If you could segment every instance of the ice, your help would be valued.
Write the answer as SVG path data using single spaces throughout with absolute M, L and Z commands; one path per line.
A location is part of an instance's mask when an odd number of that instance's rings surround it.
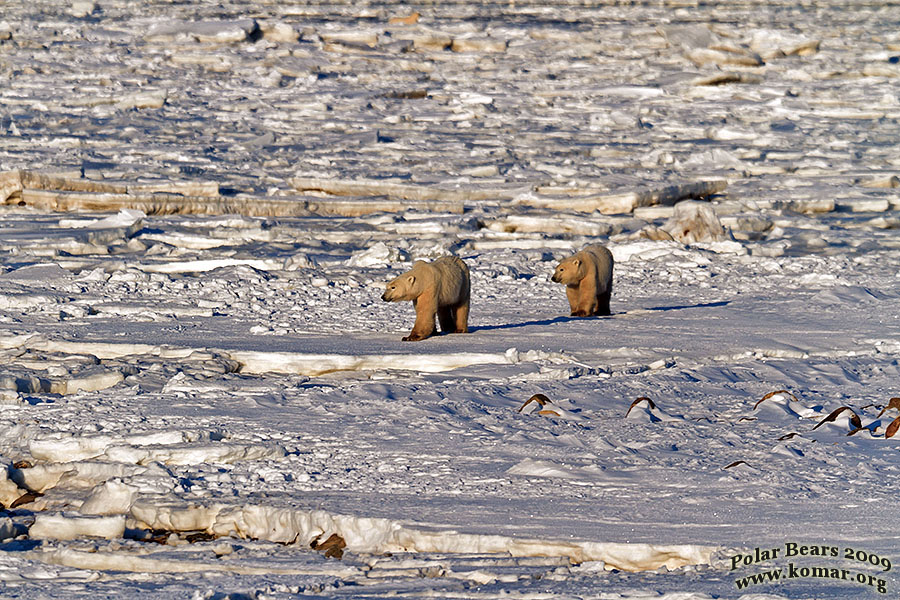
M 116 227 L 120 226 L 125 227 L 132 228 L 136 231 L 142 228 L 142 221 L 146 216 L 142 211 L 127 209 L 122 209 L 118 214 L 101 219 L 85 220 L 73 220 L 61 219 L 59 223 L 60 227 L 83 228 L 99 228 Z
M 675 240 L 687 244 L 699 242 L 718 242 L 726 239 L 726 233 L 713 208 L 706 204 L 690 201 L 686 201 L 676 204 L 673 216 L 659 228 L 668 233 Z
M 202 446 L 195 444 L 187 446 L 169 446 L 162 448 L 154 448 L 126 446 L 112 446 L 106 449 L 103 457 L 115 462 L 130 463 L 142 465 L 156 463 L 168 465 L 178 465 L 203 463 L 228 464 L 240 461 L 253 460 L 264 458 L 281 458 L 285 452 L 283 448 L 277 445 L 255 445 L 220 443 Z
M 16 481 L 29 490 L 40 492 L 53 488 L 64 482 L 66 486 L 81 488 L 91 488 L 112 478 L 132 477 L 148 473 L 148 469 L 144 467 L 135 467 L 119 463 L 76 461 L 40 463 L 30 467 L 13 470 L 13 475 Z
M 246 266 L 264 271 L 279 270 L 283 267 L 283 263 L 269 259 L 212 259 L 210 260 L 198 260 L 179 262 L 173 261 L 162 264 L 144 264 L 139 266 L 140 269 L 150 273 L 165 273 L 169 274 L 188 273 L 200 273 L 226 267 L 241 266 Z
M 4 458 L 0 464 L 0 503 L 4 506 L 9 506 L 14 502 L 24 495 L 24 491 L 19 488 L 14 481 L 9 478 L 9 470 L 10 466 L 9 461 Z
M 387 266 L 401 261 L 401 252 L 395 248 L 390 248 L 383 242 L 377 242 L 368 249 L 355 253 L 351 257 L 346 264 L 351 267 L 360 267 Z
M 15 529 L 13 521 L 7 517 L 2 517 L 0 520 L 0 541 L 4 541 L 15 536 Z
M 183 557 L 173 558 L 159 558 L 110 552 L 101 553 L 81 551 L 69 548 L 50 548 L 28 552 L 27 557 L 32 560 L 78 569 L 87 569 L 95 571 L 112 571 L 142 573 L 232 573 L 250 576 L 283 575 L 308 575 L 322 577 L 342 577 L 351 578 L 359 575 L 359 570 L 353 567 L 334 566 L 284 567 L 270 565 L 258 566 L 249 566 L 218 561 L 187 561 Z
M 260 28 L 255 20 L 248 19 L 229 21 L 208 21 L 156 24 L 146 33 L 146 40 L 153 42 L 163 42 L 174 41 L 180 38 L 192 38 L 199 42 L 211 42 L 226 43 L 243 41 Z
M 57 439 L 44 439 L 31 441 L 29 448 L 32 455 L 39 459 L 54 462 L 65 462 L 97 457 L 101 455 L 109 448 L 117 444 L 124 444 L 129 446 L 164 445 L 177 444 L 185 440 L 185 433 L 178 431 L 169 431 L 145 435 L 136 435 L 120 437 L 111 436 L 61 437 Z
M 875 598 L 895 593 L 898 578 L 871 563 L 828 558 L 816 564 L 880 576 L 888 588 L 796 578 L 739 590 L 736 579 L 787 565 L 780 559 L 730 570 L 729 557 L 798 540 L 893 558 L 897 492 L 898 276 L 898 51 L 892 8 L 875 3 L 707 2 L 431 3 L 417 7 L 342 0 L 327 3 L 103 2 L 5 2 L 0 32 L 0 574 L 4 595 L 31 600 L 97 596 L 208 597 L 382 597 Z M 414 307 L 382 303 L 380 286 L 415 260 L 446 254 L 463 257 L 472 272 L 471 332 L 407 344 L 399 340 Z M 571 318 L 564 289 L 548 278 L 560 258 L 594 242 L 609 246 L 616 260 L 610 316 Z
M 105 515 L 128 514 L 136 498 L 139 488 L 125 483 L 121 480 L 111 479 L 95 487 L 79 508 L 79 512 L 86 515 Z
M 664 187 L 613 194 L 593 195 L 587 190 L 568 198 L 521 195 L 515 198 L 515 203 L 536 207 L 558 210 L 566 210 L 590 213 L 596 211 L 603 214 L 613 214 L 632 213 L 637 207 L 653 206 L 659 204 L 674 204 L 687 198 L 703 198 L 726 189 L 727 183 L 721 180 L 712 180 L 670 185 Z
M 34 524 L 29 528 L 29 536 L 34 539 L 71 540 L 87 537 L 94 537 L 110 539 L 123 537 L 125 527 L 125 515 L 103 516 L 90 516 L 67 513 L 57 513 L 43 512 L 35 516 Z
M 476 535 L 411 527 L 389 520 L 330 514 L 325 511 L 288 511 L 258 506 L 232 508 L 217 506 L 180 510 L 160 509 L 143 504 L 136 504 L 131 512 L 136 518 L 150 527 L 179 530 L 207 529 L 221 535 L 236 535 L 285 543 L 315 538 L 337 532 L 347 543 L 347 549 L 376 554 L 388 552 L 418 552 L 472 554 L 502 554 L 519 557 L 540 556 L 564 556 L 576 562 L 603 561 L 608 567 L 632 571 L 708 563 L 714 548 L 706 546 L 674 545 L 578 543 L 550 540 L 516 539 L 498 535 Z

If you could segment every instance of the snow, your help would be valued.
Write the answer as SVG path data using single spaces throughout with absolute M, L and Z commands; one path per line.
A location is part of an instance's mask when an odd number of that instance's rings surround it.
M 900 347 L 897 128 L 900 102 L 894 6 L 839 2 L 453 3 L 414 7 L 394 2 L 233 3 L 38 2 L 5 2 L 0 29 L 0 515 L 0 596 L 24 599 L 149 596 L 154 598 L 443 597 L 742 599 L 880 598 L 898 591 L 900 580 L 879 559 L 896 561 Z M 403 343 L 415 314 L 410 303 L 382 303 L 384 285 L 412 264 L 447 254 L 459 255 L 470 268 L 473 293 L 468 332 Z M 612 316 L 570 318 L 564 290 L 549 279 L 559 260 L 591 242 L 607 244 L 615 259 Z M 788 579 L 739 588 L 737 580 L 789 562 L 859 572 L 864 580 Z M 790 542 L 838 547 L 839 557 L 772 560 L 733 569 L 731 558 Z

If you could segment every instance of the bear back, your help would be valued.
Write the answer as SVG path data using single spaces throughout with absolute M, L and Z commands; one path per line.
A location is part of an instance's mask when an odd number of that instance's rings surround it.
M 470 277 L 467 265 L 458 256 L 444 256 L 436 259 L 431 263 L 422 263 L 431 268 L 436 291 L 437 300 L 439 305 L 454 305 L 468 299 L 470 294 Z

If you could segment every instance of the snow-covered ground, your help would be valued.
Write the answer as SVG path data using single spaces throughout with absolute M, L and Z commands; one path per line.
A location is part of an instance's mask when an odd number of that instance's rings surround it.
M 887 2 L 598 2 L 398 3 L 12 1 L 0 14 L 0 504 L 0 598 L 152 597 L 157 598 L 434 597 L 457 598 L 880 598 L 898 595 L 900 455 L 900 309 L 900 158 L 900 6 Z M 411 303 L 382 303 L 383 285 L 412 264 L 450 253 L 463 257 L 473 276 L 470 333 L 402 343 L 415 318 Z M 588 243 L 607 243 L 616 260 L 611 317 L 571 318 L 563 286 L 549 281 L 557 261 Z

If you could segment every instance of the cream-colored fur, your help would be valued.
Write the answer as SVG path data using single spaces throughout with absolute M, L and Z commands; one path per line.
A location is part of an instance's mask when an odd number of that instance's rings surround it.
M 572 256 L 561 261 L 555 270 L 552 281 L 565 284 L 572 316 L 609 315 L 614 261 L 612 255 L 607 248 L 601 245 L 592 245 L 586 247 Z
M 431 262 L 416 261 L 412 269 L 389 282 L 382 297 L 383 301 L 398 301 L 411 300 L 416 310 L 416 319 L 411 333 L 402 341 L 416 341 L 424 339 L 436 333 L 435 318 L 436 315 L 443 333 L 466 333 L 470 299 L 470 280 L 468 268 L 460 258 L 453 256 L 443 256 Z

